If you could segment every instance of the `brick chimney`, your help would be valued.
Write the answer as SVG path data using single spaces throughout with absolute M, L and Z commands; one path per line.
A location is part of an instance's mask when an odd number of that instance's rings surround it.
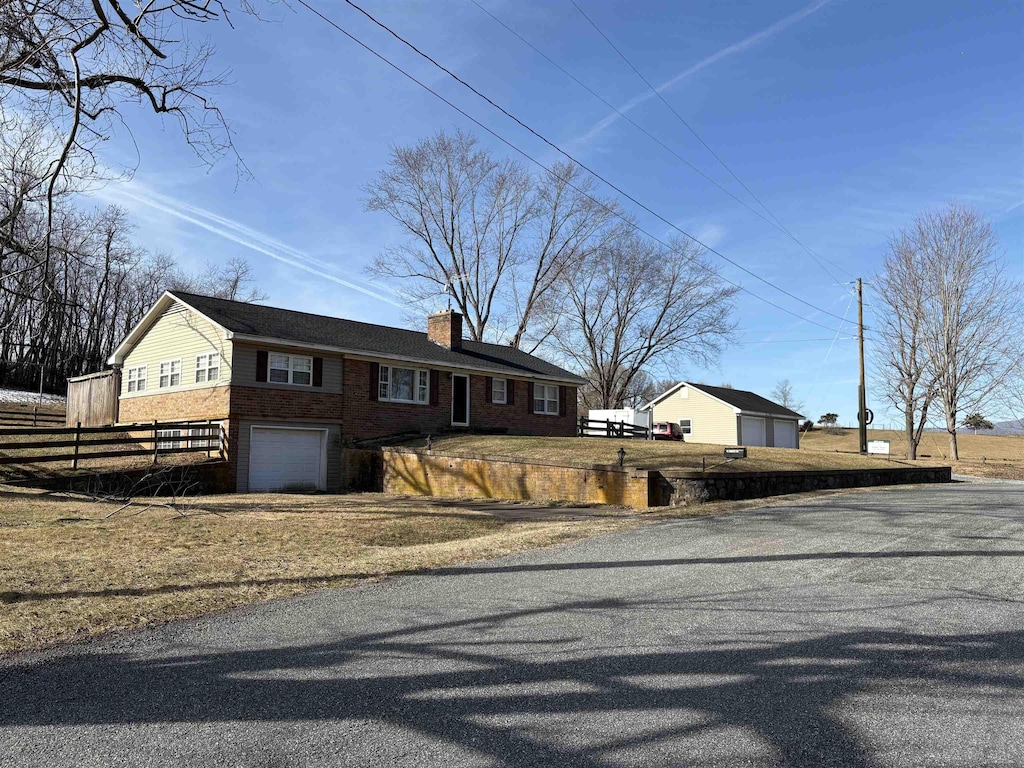
M 428 337 L 432 342 L 449 349 L 458 350 L 462 348 L 462 330 L 463 316 L 458 312 L 448 309 L 429 315 L 427 319 L 428 329 Z

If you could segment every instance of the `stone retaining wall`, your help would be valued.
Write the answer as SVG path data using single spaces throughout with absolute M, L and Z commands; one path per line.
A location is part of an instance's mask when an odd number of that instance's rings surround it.
M 905 466 L 892 468 L 852 469 L 736 473 L 708 473 L 681 471 L 664 471 L 659 473 L 651 493 L 653 505 L 684 506 L 722 499 L 728 500 L 749 499 L 809 491 L 886 485 L 951 482 L 951 467 L 920 467 Z

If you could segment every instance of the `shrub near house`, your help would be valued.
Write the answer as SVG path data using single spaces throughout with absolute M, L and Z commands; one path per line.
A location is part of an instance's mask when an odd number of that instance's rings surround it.
M 109 363 L 123 370 L 118 421 L 124 423 L 210 419 L 226 421 L 233 486 L 236 490 L 341 489 L 341 439 L 368 439 L 406 432 L 435 433 L 456 430 L 494 430 L 523 435 L 573 436 L 576 428 L 576 391 L 582 379 L 537 357 L 506 346 L 463 340 L 461 314 L 447 310 L 430 316 L 426 333 L 174 291 L 164 294 L 113 354 Z

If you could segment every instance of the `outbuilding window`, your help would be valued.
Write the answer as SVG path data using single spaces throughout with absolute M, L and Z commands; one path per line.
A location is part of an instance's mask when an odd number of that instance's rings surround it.
M 559 389 L 557 385 L 534 384 L 534 413 L 541 414 L 558 415 L 559 409 Z
M 692 430 L 691 425 L 692 423 L 690 419 L 679 419 L 679 425 L 681 428 L 682 434 L 691 434 Z

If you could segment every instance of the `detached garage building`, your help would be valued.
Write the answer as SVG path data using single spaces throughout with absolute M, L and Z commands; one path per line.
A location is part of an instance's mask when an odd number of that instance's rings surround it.
M 726 445 L 774 447 L 795 449 L 799 447 L 799 425 L 802 415 L 752 392 L 740 390 L 681 382 L 647 404 L 643 410 L 653 411 L 653 422 L 671 422 L 681 425 L 685 440 L 689 442 Z

